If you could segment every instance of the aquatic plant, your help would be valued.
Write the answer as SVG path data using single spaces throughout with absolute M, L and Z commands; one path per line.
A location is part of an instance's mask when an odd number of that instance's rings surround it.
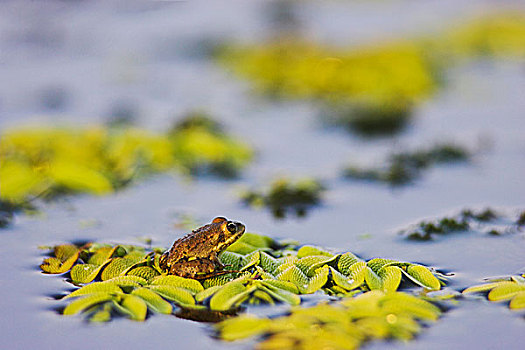
M 362 168 L 355 166 L 349 166 L 344 171 L 344 176 L 352 179 L 386 183 L 392 186 L 396 186 L 405 185 L 414 181 L 421 176 L 423 170 L 438 164 L 458 162 L 466 162 L 470 157 L 470 152 L 464 148 L 453 144 L 440 144 L 432 147 L 426 150 L 419 150 L 411 152 L 394 153 L 388 157 L 386 166 L 382 168 Z
M 244 315 L 223 321 L 215 325 L 220 339 L 231 341 L 253 337 L 257 337 L 259 349 L 355 349 L 368 340 L 393 338 L 406 341 L 411 339 L 422 330 L 422 324 L 436 321 L 441 313 L 438 307 L 429 302 L 408 294 L 399 292 L 387 293 L 379 291 L 370 291 L 353 298 L 347 298 L 335 303 L 328 303 L 324 302 L 312 307 L 292 309 L 289 315 L 272 318 L 249 315 Z
M 511 276 L 506 278 L 494 279 L 490 279 L 486 283 L 469 287 L 462 292 L 463 294 L 478 293 L 486 293 L 487 299 L 494 302 L 511 301 L 508 305 L 510 309 L 525 309 L 525 273 L 520 276 Z
M 398 131 L 409 118 L 412 106 L 432 93 L 436 86 L 431 66 L 420 48 L 413 44 L 405 42 L 378 44 L 345 49 L 324 46 L 299 40 L 281 39 L 258 46 L 239 46 L 231 45 L 223 48 L 218 56 L 219 61 L 239 75 L 251 80 L 257 91 L 270 95 L 291 98 L 308 98 L 320 101 L 330 112 L 332 118 L 335 122 L 346 125 L 359 132 L 369 134 Z
M 301 295 L 322 292 L 321 295 L 348 296 L 364 291 L 375 290 L 390 292 L 397 291 L 403 279 L 428 291 L 439 290 L 442 283 L 428 268 L 421 265 L 393 260 L 377 258 L 366 261 L 349 252 L 342 254 L 333 254 L 318 247 L 308 245 L 299 247 L 295 242 L 278 242 L 266 236 L 248 233 L 218 256 L 232 273 L 200 281 L 169 275 L 159 267 L 159 258 L 163 250 L 158 248 L 151 250 L 139 246 L 90 243 L 82 245 L 66 244 L 53 247 L 50 257 L 45 259 L 40 266 L 43 272 L 53 274 L 67 274 L 71 282 L 80 287 L 61 299 L 70 302 L 62 312 L 66 315 L 82 313 L 92 320 L 109 320 L 112 310 L 136 320 L 144 320 L 148 310 L 153 312 L 172 313 L 173 309 L 165 303 L 174 303 L 184 309 L 198 309 L 216 312 L 231 311 L 247 304 L 272 304 L 279 302 L 295 305 L 301 304 Z
M 446 235 L 451 233 L 471 231 L 477 231 L 496 236 L 516 232 L 520 229 L 519 218 L 515 221 L 510 220 L 489 207 L 484 210 L 476 211 L 468 209 L 463 210 L 459 214 L 452 216 L 447 216 L 434 220 L 424 220 L 418 223 L 400 231 L 399 234 L 405 236 L 408 240 L 426 241 L 433 240 L 438 235 Z
M 186 174 L 212 173 L 221 176 L 234 176 L 251 160 L 252 152 L 249 147 L 225 134 L 209 117 L 207 126 L 202 122 L 206 117 L 199 115 L 191 115 L 182 122 L 167 134 L 160 134 L 132 127 L 115 128 L 101 127 L 93 127 L 85 129 L 61 128 L 46 128 L 13 130 L 5 132 L 0 139 L 0 181 L 2 185 L 2 206 L 14 209 L 23 207 L 36 197 L 52 198 L 58 195 L 76 193 L 88 193 L 101 195 L 117 190 L 135 180 L 150 174 L 174 169 Z
M 308 210 L 321 202 L 321 196 L 324 191 L 324 187 L 319 180 L 311 179 L 306 179 L 293 182 L 285 178 L 275 180 L 268 189 L 260 191 L 248 190 L 241 194 L 242 201 L 246 204 L 255 207 L 267 207 L 276 218 L 284 218 L 288 213 L 292 211 L 299 217 L 305 216 Z

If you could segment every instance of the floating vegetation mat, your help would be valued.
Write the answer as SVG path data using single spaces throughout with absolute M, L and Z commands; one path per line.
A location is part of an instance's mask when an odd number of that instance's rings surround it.
M 432 166 L 439 164 L 465 162 L 470 158 L 470 152 L 464 148 L 453 144 L 441 144 L 426 150 L 420 150 L 412 152 L 397 153 L 389 156 L 386 167 L 380 168 L 362 168 L 355 166 L 349 166 L 344 171 L 344 176 L 352 179 L 386 183 L 392 186 L 396 186 L 405 185 L 411 183 L 421 176 L 422 172 Z
M 79 288 L 63 296 L 60 301 L 65 302 L 64 315 L 82 314 L 91 321 L 107 321 L 117 314 L 126 316 L 134 320 L 144 320 L 148 313 L 172 313 L 174 303 L 188 319 L 193 311 L 197 320 L 218 320 L 218 313 L 229 316 L 243 309 L 245 305 L 284 303 L 295 306 L 301 304 L 303 295 L 316 293 L 325 300 L 335 297 L 348 297 L 373 291 L 390 294 L 396 291 L 404 280 L 403 288 L 419 287 L 427 291 L 441 290 L 442 283 L 431 270 L 424 266 L 407 262 L 377 258 L 366 261 L 349 252 L 341 254 L 334 254 L 314 246 L 298 246 L 293 242 L 278 242 L 268 237 L 247 232 L 244 236 L 219 255 L 220 260 L 233 272 L 200 281 L 166 274 L 159 266 L 159 259 L 164 249 L 148 249 L 139 246 L 90 243 L 79 246 L 72 244 L 59 245 L 52 248 L 51 257 L 45 259 L 40 266 L 43 272 L 51 274 L 65 274 L 70 282 Z
M 255 90 L 266 95 L 287 98 L 311 99 L 319 102 L 329 120 L 366 136 L 397 133 L 410 121 L 413 107 L 437 91 L 444 75 L 445 69 L 461 57 L 473 58 L 480 57 L 513 57 L 521 59 L 525 57 L 525 15 L 522 11 L 492 14 L 472 20 L 445 32 L 428 37 L 391 43 L 376 43 L 347 48 L 337 48 L 290 37 L 279 37 L 264 44 L 244 45 L 227 45 L 218 50 L 217 60 L 238 75 L 251 81 Z
M 275 217 L 279 218 L 283 218 L 291 212 L 296 214 L 299 217 L 305 216 L 308 210 L 314 206 L 320 204 L 322 195 L 324 188 L 320 181 L 313 179 L 306 179 L 294 182 L 287 179 L 278 179 L 271 184 L 269 188 L 260 191 L 250 190 L 241 193 L 241 198 L 244 203 L 257 208 L 266 207 L 270 210 Z
M 6 211 L 27 206 L 34 197 L 51 198 L 63 194 L 82 193 L 105 194 L 121 188 L 136 179 L 151 174 L 175 169 L 181 173 L 192 175 L 207 173 L 228 177 L 234 176 L 248 164 L 252 157 L 252 151 L 246 144 L 234 139 L 223 132 L 219 125 L 203 115 L 192 115 L 166 133 L 159 134 L 133 127 L 112 128 L 104 127 L 93 127 L 85 129 L 51 128 L 14 130 L 3 133 L 0 138 L 0 181 L 2 185 L 1 210 Z
M 500 279 L 491 279 L 487 281 L 487 283 L 469 287 L 462 292 L 464 295 L 474 293 L 485 293 L 488 300 L 495 302 L 506 302 L 510 300 L 508 305 L 510 309 L 525 309 L 525 274 L 518 276 L 512 276 Z
M 407 240 L 426 241 L 434 240 L 437 236 L 470 231 L 481 232 L 487 234 L 496 236 L 514 233 L 520 231 L 523 224 L 523 219 L 525 216 L 525 211 L 519 214 L 517 219 L 513 220 L 498 213 L 491 208 L 479 211 L 475 211 L 467 209 L 454 216 L 448 216 L 433 220 L 424 220 L 406 229 L 400 231 L 399 234 L 405 236 Z

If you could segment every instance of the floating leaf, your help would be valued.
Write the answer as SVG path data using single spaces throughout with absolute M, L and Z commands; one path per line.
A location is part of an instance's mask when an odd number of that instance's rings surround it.
M 405 293 L 396 292 L 398 293 L 390 293 L 385 295 L 380 302 L 381 306 L 390 312 L 399 314 L 408 313 L 413 317 L 424 320 L 436 321 L 441 313 L 438 307 L 426 301 Z
M 280 274 L 276 276 L 278 280 L 291 282 L 297 286 L 299 290 L 303 292 L 307 289 L 309 284 L 309 280 L 307 276 L 296 266 L 292 265 Z
M 71 278 L 75 283 L 81 283 L 83 284 L 88 283 L 94 280 L 100 271 L 105 265 L 81 264 L 73 266 L 70 272 Z
M 491 301 L 497 301 L 508 300 L 512 298 L 519 293 L 525 291 L 525 285 L 518 284 L 514 282 L 500 282 L 498 286 L 494 287 L 488 294 L 488 299 Z
M 441 290 L 441 285 L 440 281 L 436 278 L 428 268 L 424 266 L 415 264 L 410 264 L 406 269 L 406 275 L 415 283 L 427 289 L 432 290 Z
M 370 290 L 381 290 L 382 288 L 382 281 L 380 277 L 369 267 L 367 266 L 366 270 L 365 271 L 365 280 Z
M 161 274 L 158 271 L 151 267 L 147 266 L 139 266 L 127 272 L 128 277 L 129 276 L 138 276 L 150 281 Z
M 325 285 L 328 280 L 329 268 L 328 266 L 322 266 L 324 267 L 318 269 L 313 277 L 309 280 L 306 288 L 305 289 L 300 286 L 298 286 L 301 291 L 307 294 L 313 293 L 320 289 Z
M 344 275 L 338 271 L 331 267 L 329 267 L 331 274 L 333 280 L 337 286 L 344 288 L 344 290 L 351 290 L 356 288 L 360 286 L 363 282 L 363 280 L 359 281 L 357 281 Z M 363 274 L 363 278 L 364 280 L 364 276 Z
M 195 305 L 195 300 L 192 295 L 187 289 L 173 286 L 169 285 L 151 285 L 147 287 L 157 293 L 163 297 L 176 303 L 183 306 L 190 306 Z
M 188 290 L 194 294 L 201 292 L 204 290 L 203 286 L 196 280 L 170 275 L 165 276 L 159 276 L 155 278 L 151 281 L 151 285 L 168 285 L 183 288 Z
M 141 277 L 137 276 L 117 276 L 117 277 L 104 281 L 106 282 L 114 284 L 120 287 L 138 287 L 146 285 L 148 282 L 147 280 Z
M 144 253 L 140 252 L 132 252 L 124 257 L 119 257 L 113 258 L 109 264 L 105 267 L 101 274 L 101 280 L 107 280 L 123 274 L 129 269 L 136 264 L 144 260 Z
M 228 251 L 223 251 L 219 256 L 219 258 L 223 264 L 228 265 L 230 265 L 230 268 L 234 270 L 239 270 L 242 265 L 242 263 L 243 255 L 234 252 Z
M 402 276 L 401 269 L 396 266 L 385 266 L 379 270 L 378 275 L 381 279 L 382 285 L 382 290 L 385 292 L 392 292 L 396 291 L 401 281 Z
M 87 262 L 89 264 L 97 265 L 101 265 L 105 263 L 113 254 L 118 247 L 118 246 L 113 247 L 109 246 L 105 246 L 107 247 L 102 247 L 96 250 L 96 252 L 91 256 Z
M 70 244 L 63 245 L 59 245 L 54 248 L 54 253 L 55 257 L 48 258 L 44 260 L 40 267 L 44 272 L 54 274 L 59 274 L 64 273 L 70 270 L 73 265 L 77 260 L 80 252 L 77 246 Z
M 391 265 L 392 263 L 396 263 L 397 261 L 389 259 L 375 258 L 376 259 L 372 259 L 367 262 L 367 266 L 371 268 L 373 272 L 378 273 L 381 268 Z
M 121 293 L 122 289 L 115 283 L 106 281 L 104 282 L 95 282 L 84 286 L 74 291 L 68 295 L 64 297 L 64 299 L 76 297 L 91 294 L 105 293 L 109 295 L 116 293 Z
M 243 257 L 241 264 L 242 264 L 242 268 L 239 270 L 242 271 L 246 270 L 260 263 L 260 253 L 259 251 L 255 251 Z
M 275 276 L 267 272 L 262 268 L 259 266 L 257 266 L 256 269 L 261 279 L 266 280 L 275 280 L 276 278 Z
M 348 275 L 350 272 L 350 267 L 356 263 L 361 261 L 360 259 L 353 254 L 349 252 L 343 254 L 339 257 L 338 264 L 338 270 L 345 275 Z
M 144 300 L 149 308 L 158 313 L 171 314 L 172 310 L 172 305 L 161 297 L 156 293 L 149 289 L 145 288 L 138 288 L 133 290 L 131 294 L 139 297 Z
M 119 310 L 120 311 L 128 315 L 133 320 L 141 321 L 145 320 L 147 312 L 147 305 L 145 301 L 141 298 L 134 295 L 127 294 L 123 294 L 119 303 L 115 302 L 116 305 Z
M 494 283 L 490 283 L 472 286 L 470 287 L 465 289 L 462 293 L 465 294 L 471 293 L 482 292 L 488 291 L 499 285 L 500 285 L 501 282 L 492 282 Z
M 207 288 L 200 292 L 195 295 L 195 298 L 197 302 L 201 302 L 209 297 L 223 287 L 221 286 L 212 286 L 214 287 Z
M 300 297 L 296 294 L 287 290 L 279 288 L 273 285 L 263 281 L 261 288 L 269 294 L 273 298 L 291 305 L 299 305 L 301 301 Z
M 523 291 L 515 295 L 513 299 L 511 301 L 509 305 L 510 309 L 520 309 L 525 308 L 525 292 Z
M 265 280 L 261 283 L 266 286 L 270 285 L 277 288 L 286 290 L 293 293 L 297 294 L 299 293 L 299 289 L 298 288 L 294 283 L 285 281 L 278 280 L 274 280 L 270 279 L 271 280 Z
M 307 256 L 316 255 L 328 256 L 330 257 L 334 255 L 318 247 L 307 245 L 305 245 L 300 248 L 297 253 L 297 256 L 299 259 Z
M 218 324 L 218 329 L 221 335 L 221 339 L 228 341 L 243 339 L 259 334 L 265 333 L 270 325 L 271 321 L 265 318 L 260 318 L 250 315 L 243 315 L 238 317 L 228 319 Z
M 67 305 L 63 312 L 64 315 L 73 315 L 78 313 L 94 305 L 111 300 L 114 298 L 112 295 L 105 292 L 101 292 L 97 293 L 93 293 L 78 299 L 74 301 Z
M 270 255 L 265 252 L 260 252 L 260 265 L 265 271 L 269 273 L 274 274 L 277 268 L 280 264 L 277 259 L 276 259 Z
M 239 304 L 248 297 L 247 289 L 242 282 L 238 281 L 233 281 L 226 284 L 213 295 L 210 301 L 210 307 L 212 310 L 223 311 L 228 310 Z

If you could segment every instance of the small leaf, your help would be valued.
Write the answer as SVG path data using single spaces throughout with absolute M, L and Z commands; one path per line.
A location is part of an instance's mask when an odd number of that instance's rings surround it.
M 223 311 L 228 310 L 239 304 L 248 297 L 247 292 L 246 294 L 247 289 L 242 282 L 238 281 L 232 281 L 223 286 L 212 297 L 210 301 L 210 307 L 212 310 Z
M 104 292 L 99 292 L 101 293 L 96 293 L 88 295 L 78 299 L 67 305 L 63 312 L 64 315 L 73 315 L 78 313 L 94 305 L 111 300 L 114 298 L 112 295 Z
M 75 283 L 81 283 L 83 284 L 88 283 L 94 280 L 100 271 L 105 265 L 82 264 L 78 264 L 73 266 L 70 272 L 71 278 Z M 109 262 L 109 260 L 106 261 Z
M 323 267 L 317 270 L 315 274 L 309 281 L 307 286 L 305 290 L 303 291 L 299 285 L 299 290 L 300 290 L 306 294 L 314 293 L 315 292 L 320 289 L 325 285 L 328 280 L 329 268 L 328 266 L 323 266 Z
M 232 270 L 239 270 L 242 265 L 241 260 L 242 262 L 243 256 L 243 255 L 228 251 L 223 251 L 219 256 L 220 261 L 224 264 L 226 265 L 230 265 Z
M 144 260 L 143 258 L 144 254 L 140 252 L 133 252 L 123 257 L 113 258 L 109 264 L 104 269 L 101 274 L 101 280 L 107 280 L 123 274 L 126 270 L 130 268 L 134 265 Z
M 365 280 L 370 290 L 382 290 L 382 281 L 380 277 L 368 266 L 367 267 L 365 271 Z
M 512 309 L 520 309 L 525 308 L 525 291 L 522 291 L 515 295 L 513 299 L 511 301 L 509 305 L 509 308 Z
M 380 269 L 393 263 L 397 263 L 397 261 L 389 259 L 375 258 L 376 259 L 372 259 L 367 262 L 367 266 L 371 268 L 373 272 L 378 273 Z
M 109 283 L 114 284 L 120 287 L 138 287 L 146 285 L 148 282 L 147 280 L 141 277 L 137 276 L 117 276 L 117 277 L 104 281 Z
M 228 341 L 231 341 L 248 338 L 257 335 L 265 333 L 269 328 L 271 321 L 266 318 L 260 318 L 250 315 L 243 315 L 241 316 L 227 319 L 217 324 L 217 328 L 220 334 L 221 339 Z
M 270 285 L 277 288 L 286 290 L 293 293 L 298 294 L 299 290 L 296 285 L 291 282 L 284 281 L 271 279 L 267 279 L 269 280 L 264 280 L 260 283 L 267 286 Z
M 54 274 L 59 274 L 64 273 L 70 270 L 73 265 L 77 260 L 79 255 L 79 249 L 75 245 L 69 244 L 65 244 L 63 245 L 59 245 L 54 248 L 54 253 L 56 257 L 46 258 L 40 266 L 40 267 L 44 272 Z
M 267 272 L 271 274 L 274 274 L 277 268 L 280 264 L 279 264 L 278 260 L 273 257 L 265 252 L 260 252 L 260 266 Z
M 465 294 L 471 293 L 484 292 L 490 290 L 499 285 L 500 285 L 501 282 L 492 282 L 494 283 L 489 283 L 472 286 L 465 289 L 462 293 Z
M 242 268 L 241 266 L 240 272 L 248 269 L 260 263 L 260 253 L 259 251 L 255 251 L 243 257 L 241 264 Z
M 258 273 L 258 275 L 262 278 L 260 279 L 267 280 L 275 280 L 276 278 L 275 276 L 267 272 L 262 268 L 259 266 L 257 266 L 256 269 Z
M 131 294 L 141 298 L 145 301 L 149 308 L 158 313 L 171 314 L 172 310 L 172 305 L 157 294 L 149 289 L 145 288 L 138 288 L 133 290 Z
M 126 273 L 127 276 L 138 276 L 150 281 L 161 274 L 158 271 L 151 267 L 147 266 L 140 266 L 131 270 Z
M 336 285 L 345 289 L 346 290 L 351 290 L 357 288 L 362 284 L 364 279 L 364 274 L 363 276 L 363 280 L 359 281 L 357 281 L 344 275 L 338 271 L 331 267 L 330 266 L 331 275 L 333 280 Z
M 427 289 L 432 290 L 441 290 L 441 285 L 440 281 L 436 278 L 428 268 L 424 266 L 415 264 L 411 264 L 411 265 L 407 267 L 405 276 L 406 275 L 415 283 Z
M 149 285 L 148 288 L 162 296 L 164 298 L 173 301 L 178 304 L 184 306 L 190 306 L 195 305 L 195 300 L 190 292 L 184 288 L 176 287 L 169 285 Z
M 359 258 L 350 252 L 348 252 L 342 255 L 341 255 L 338 261 L 338 269 L 342 274 L 347 275 L 350 273 L 350 267 L 356 263 L 361 261 Z
M 305 245 L 298 250 L 297 255 L 299 259 L 307 256 L 316 255 L 322 255 L 331 257 L 334 255 L 318 247 L 307 245 Z
M 519 293 L 525 290 L 525 285 L 521 285 L 510 281 L 508 282 L 500 282 L 498 286 L 494 287 L 488 294 L 488 299 L 492 301 L 497 301 L 508 300 L 512 298 Z
M 107 246 L 106 246 L 98 248 L 95 253 L 90 257 L 87 263 L 90 264 L 97 265 L 101 265 L 109 259 L 118 247 L 118 246 L 113 247 Z
M 203 301 L 215 293 L 220 289 L 223 287 L 221 286 L 212 286 L 214 287 L 207 288 L 200 292 L 195 295 L 195 298 L 197 302 L 201 302 Z
M 381 279 L 382 285 L 382 290 L 385 292 L 395 292 L 399 286 L 402 277 L 402 273 L 400 268 L 396 266 L 385 266 L 379 270 L 378 275 Z
M 137 297 L 138 296 L 128 294 L 124 294 L 119 304 L 122 307 L 121 311 L 124 311 L 129 315 L 132 320 L 143 321 L 145 320 L 147 312 L 147 305 L 145 301 L 141 298 Z
M 263 282 L 262 286 L 260 288 L 265 291 L 271 296 L 275 299 L 292 305 L 299 305 L 301 301 L 300 297 L 296 294 L 291 292 Z
M 171 275 L 165 276 L 159 276 L 155 278 L 151 281 L 151 285 L 168 285 L 183 288 L 188 290 L 194 294 L 201 292 L 204 290 L 203 286 L 197 280 L 185 278 L 177 276 Z
M 405 293 L 398 292 L 396 293 L 390 293 L 385 295 L 380 301 L 380 305 L 388 312 L 399 314 L 407 313 L 416 318 L 426 320 L 435 321 L 441 313 L 440 309 L 429 302 Z
M 107 282 L 95 282 L 84 286 L 74 291 L 62 299 L 66 299 L 86 295 L 90 294 L 94 294 L 105 293 L 109 295 L 113 293 L 123 293 L 122 289 L 115 283 Z
M 305 292 L 308 287 L 310 281 L 306 275 L 295 265 L 292 265 L 284 271 L 275 277 L 279 280 L 291 282 L 297 286 L 300 291 Z

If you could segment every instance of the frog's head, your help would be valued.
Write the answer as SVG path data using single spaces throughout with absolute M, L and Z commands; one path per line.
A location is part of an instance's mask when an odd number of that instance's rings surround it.
M 217 251 L 221 251 L 225 249 L 232 244 L 237 240 L 243 235 L 245 231 L 245 227 L 242 223 L 234 221 L 229 220 L 223 217 L 216 217 L 211 223 L 218 225 L 220 233 L 219 236 L 219 241 L 217 245 Z

